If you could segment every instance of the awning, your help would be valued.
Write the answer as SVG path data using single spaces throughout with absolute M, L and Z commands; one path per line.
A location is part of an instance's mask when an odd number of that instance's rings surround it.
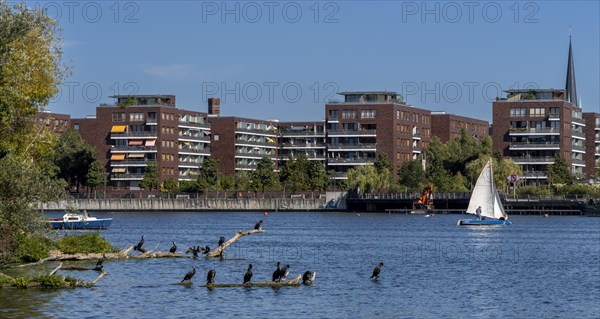
M 155 146 L 156 140 L 146 140 L 145 146 Z
M 119 153 L 115 153 L 111 155 L 111 160 L 116 161 L 124 160 L 125 158 L 125 154 Z
M 190 145 L 190 142 L 188 141 L 183 141 L 183 144 L 186 145 Z
M 126 130 L 126 126 L 124 125 L 116 125 L 111 128 L 111 133 L 124 133 Z
M 131 146 L 139 146 L 143 145 L 143 140 L 129 140 L 129 143 L 127 143 Z
M 145 154 L 141 153 L 132 153 L 128 154 L 127 158 L 131 159 L 135 159 L 144 158 Z
M 126 168 L 113 168 L 112 171 L 112 173 L 124 173 L 126 172 Z

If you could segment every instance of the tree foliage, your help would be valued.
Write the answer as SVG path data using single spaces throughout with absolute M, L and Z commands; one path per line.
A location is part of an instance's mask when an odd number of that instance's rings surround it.
M 412 161 L 406 162 L 402 165 L 398 171 L 398 175 L 399 179 L 398 181 L 400 185 L 405 187 L 409 191 L 413 192 L 420 191 L 423 187 L 424 178 L 423 177 L 422 165 L 420 160 L 414 160 Z
M 85 186 L 90 187 L 94 192 L 98 186 L 104 185 L 106 181 L 106 177 L 103 164 L 99 160 L 94 160 L 91 164 L 87 173 Z
M 139 187 L 143 189 L 148 190 L 158 189 L 159 185 L 159 177 L 158 170 L 156 162 L 148 162 L 142 181 L 140 181 L 139 186 Z
M 219 167 L 220 163 L 218 159 L 206 159 L 201 164 L 199 173 L 197 181 L 198 185 L 198 189 L 203 191 L 216 190 L 219 176 Z
M 258 163 L 256 168 L 251 174 L 251 178 L 250 185 L 253 190 L 260 190 L 263 192 L 267 189 L 273 187 L 277 185 L 277 177 L 274 171 L 274 164 L 272 160 L 267 157 L 263 157 Z
M 307 190 L 310 188 L 310 184 L 309 169 L 311 164 L 307 158 L 304 154 L 300 154 L 295 160 L 291 155 L 279 172 L 279 178 L 283 186 L 287 190 L 294 192 Z
M 82 139 L 78 131 L 70 129 L 61 135 L 56 146 L 55 164 L 59 168 L 58 177 L 65 179 L 69 185 L 76 185 L 78 193 L 80 185 L 86 185 L 87 181 L 88 173 L 93 162 L 96 161 L 95 150 Z
M 548 165 L 548 176 L 550 183 L 555 184 L 573 184 L 573 179 L 566 161 L 564 157 L 557 153 L 554 160 L 554 164 Z

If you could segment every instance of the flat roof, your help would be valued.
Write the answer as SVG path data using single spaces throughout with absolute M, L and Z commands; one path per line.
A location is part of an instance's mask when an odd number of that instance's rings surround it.
M 336 94 L 343 95 L 370 95 L 374 94 L 379 95 L 400 95 L 396 92 L 392 91 L 351 91 L 347 92 L 339 92 Z
M 564 89 L 512 89 L 510 90 L 506 90 L 503 92 L 510 93 L 519 93 L 538 92 L 543 93 L 562 92 L 566 92 L 566 90 Z
M 121 98 L 126 97 L 137 98 L 170 98 L 176 96 L 174 95 L 164 95 L 158 94 L 154 95 L 150 95 L 144 94 L 146 95 L 119 95 L 109 96 L 109 98 Z

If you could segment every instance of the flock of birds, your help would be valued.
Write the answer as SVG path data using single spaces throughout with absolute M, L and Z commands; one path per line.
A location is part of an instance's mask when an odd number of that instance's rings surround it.
M 277 262 L 277 267 L 272 276 L 272 281 L 278 283 L 286 279 L 289 274 L 290 265 L 288 263 L 282 267 L 280 262 Z M 197 259 L 198 253 L 207 254 L 211 251 L 209 246 L 202 247 L 198 246 L 191 246 L 185 253 L 192 253 L 193 257 Z M 252 271 L 253 265 L 249 264 L 246 272 L 243 278 L 243 284 L 245 285 L 250 284 L 253 275 Z M 212 269 L 207 272 L 206 284 L 211 285 L 215 283 L 216 271 Z M 192 270 L 186 273 L 181 283 L 190 282 L 196 273 L 196 267 L 192 265 Z M 311 271 L 306 271 L 302 277 L 303 284 L 308 284 L 312 283 L 314 273 Z M 380 271 L 383 266 L 383 262 L 380 262 L 374 269 L 371 277 L 370 278 L 374 280 L 379 280 Z M 143 234 L 140 241 L 133 248 L 133 249 L 144 253 L 148 251 L 142 247 L 145 241 Z M 94 270 L 99 271 L 103 271 L 103 263 L 107 256 L 104 254 L 97 262 Z M 177 250 L 177 246 L 175 241 L 173 241 L 169 252 L 174 254 Z M 261 219 L 260 221 L 256 223 L 254 229 L 256 230 L 260 230 L 263 222 Z M 221 247 L 225 242 L 225 237 L 221 236 L 218 243 L 218 247 Z M 223 258 L 223 250 L 222 249 L 220 255 L 221 261 Z

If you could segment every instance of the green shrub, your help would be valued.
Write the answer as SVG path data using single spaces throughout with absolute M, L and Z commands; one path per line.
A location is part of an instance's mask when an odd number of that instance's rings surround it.
M 14 280 L 12 278 L 8 277 L 0 276 L 0 288 L 7 286 L 11 286 L 13 284 Z
M 57 288 L 63 286 L 64 283 L 60 276 L 54 274 L 52 275 L 40 275 L 32 279 L 32 281 L 36 281 L 36 282 L 40 283 L 41 286 L 47 288 Z
M 111 244 L 105 239 L 97 232 L 87 233 L 72 235 L 66 235 L 58 241 L 57 246 L 63 253 L 71 254 L 78 253 L 107 253 L 111 252 Z
M 19 239 L 18 244 L 15 255 L 16 259 L 21 262 L 35 262 L 41 259 L 48 257 L 50 248 L 52 247 L 52 243 L 50 239 L 44 236 L 38 235 L 24 235 Z
M 536 186 L 530 185 L 532 186 L 522 186 L 518 188 L 517 188 L 516 192 L 520 195 L 531 195 L 535 196 L 544 195 L 550 195 L 551 193 L 550 189 L 548 187 L 544 186 Z
M 571 185 L 559 185 L 555 186 L 557 194 L 566 195 L 600 195 L 600 191 L 596 187 L 592 185 L 580 184 L 575 184 Z
M 13 279 L 13 286 L 20 288 L 27 288 L 29 283 L 29 279 L 25 277 L 17 277 Z

